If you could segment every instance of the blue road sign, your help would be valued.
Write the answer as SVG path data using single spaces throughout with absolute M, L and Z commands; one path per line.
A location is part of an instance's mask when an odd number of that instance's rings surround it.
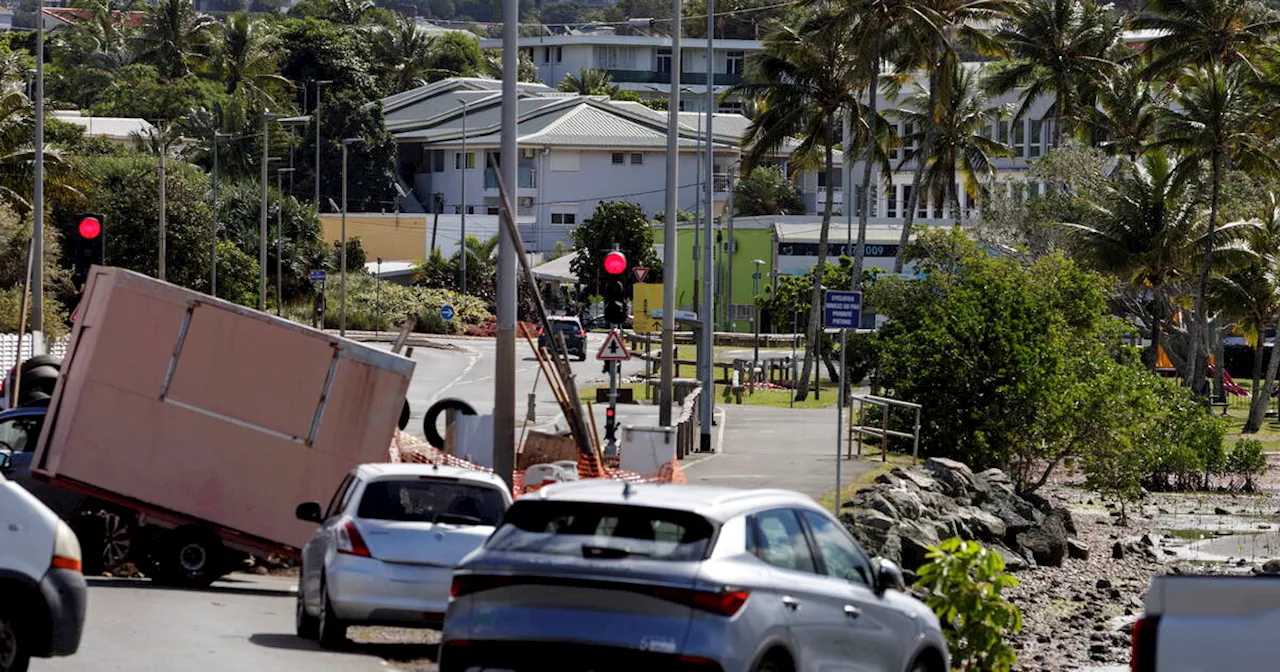
M 451 321 L 455 316 L 455 312 L 454 308 L 450 305 L 441 305 L 440 312 L 440 316 L 443 320 L 447 321 Z
M 857 291 L 827 291 L 825 296 L 824 309 L 824 328 L 856 329 L 860 327 L 862 303 L 862 293 Z
M 309 274 L 309 279 L 313 282 L 326 282 L 326 272 L 323 270 L 311 270 Z

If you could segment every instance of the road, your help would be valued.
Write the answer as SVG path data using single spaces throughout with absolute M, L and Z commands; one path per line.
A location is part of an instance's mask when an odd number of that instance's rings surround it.
M 87 627 L 78 653 L 72 657 L 32 661 L 32 672 L 194 672 L 292 670 L 321 670 L 325 672 L 385 672 L 390 669 L 429 669 L 384 663 L 384 658 L 399 660 L 435 659 L 436 646 L 424 644 L 356 644 L 344 652 L 327 651 L 294 635 L 294 579 L 237 575 L 206 590 L 178 590 L 155 587 L 145 580 L 115 579 L 91 579 Z

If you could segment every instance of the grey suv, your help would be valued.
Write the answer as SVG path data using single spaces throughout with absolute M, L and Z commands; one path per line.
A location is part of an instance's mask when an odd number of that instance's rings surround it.
M 587 345 L 586 332 L 577 317 L 561 316 L 550 316 L 548 319 L 553 333 L 542 332 L 539 336 L 538 343 L 540 347 L 551 350 L 553 345 L 551 339 L 559 335 L 563 336 L 568 354 L 577 356 L 580 361 L 584 361 L 587 357 L 586 349 Z
M 925 605 L 904 593 L 901 572 L 889 561 L 871 561 L 841 524 L 806 496 L 781 490 L 739 490 L 706 486 L 643 484 L 595 480 L 551 486 L 517 500 L 494 535 L 456 569 L 442 637 L 441 672 L 486 669 L 769 671 L 947 672 L 950 658 L 936 617 Z

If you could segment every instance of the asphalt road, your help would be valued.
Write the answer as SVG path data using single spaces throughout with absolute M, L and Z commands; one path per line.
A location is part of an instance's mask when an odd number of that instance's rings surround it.
M 322 651 L 317 644 L 294 636 L 294 579 L 237 575 L 206 590 L 180 590 L 155 587 L 145 580 L 115 579 L 91 579 L 86 630 L 78 653 L 71 657 L 32 661 L 32 672 L 195 672 L 313 670 L 328 672 L 385 672 L 390 669 L 421 670 L 427 667 L 385 663 L 384 658 L 403 661 L 435 659 L 437 646 L 426 644 L 397 643 L 379 644 L 353 644 L 347 652 Z

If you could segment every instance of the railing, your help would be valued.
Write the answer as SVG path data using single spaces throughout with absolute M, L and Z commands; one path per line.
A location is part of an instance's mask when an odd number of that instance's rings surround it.
M 713 191 L 716 193 L 725 193 L 728 191 L 729 179 L 729 174 L 725 173 L 717 173 L 713 175 Z
M 677 459 L 682 459 L 690 453 L 697 452 L 700 446 L 700 408 L 702 387 L 698 386 L 692 389 L 685 397 L 682 403 L 681 413 L 676 423 L 677 431 Z
M 7 374 L 8 369 L 18 361 L 18 334 L 0 334 L 0 378 Z M 47 353 L 60 358 L 65 356 L 67 342 L 66 338 L 56 339 L 49 339 L 47 337 Z M 30 334 L 22 337 L 22 352 L 21 359 L 25 360 L 32 357 L 32 342 Z
M 537 188 L 537 169 L 522 166 L 518 168 L 518 187 L 522 189 L 528 189 Z M 498 189 L 497 179 L 491 168 L 485 168 L 485 189 Z
M 880 438 L 883 461 L 887 461 L 889 437 L 908 439 L 913 440 L 912 457 L 918 460 L 918 450 L 921 421 L 921 405 L 910 402 L 870 395 L 856 395 L 850 394 L 849 400 L 858 402 L 858 413 L 868 404 L 881 407 L 883 411 L 880 427 L 872 427 L 855 424 L 854 408 L 850 404 L 849 439 L 846 445 L 852 444 L 856 435 L 857 454 L 860 458 L 862 452 L 862 437 L 865 435 Z M 911 434 L 888 429 L 890 407 L 904 408 L 915 411 L 914 430 Z M 846 455 L 848 460 L 853 455 Z
M 616 83 L 670 84 L 671 79 L 671 73 L 646 70 L 633 70 L 607 69 L 606 71 Z M 714 84 L 720 86 L 732 86 L 742 83 L 742 75 L 729 73 L 714 73 Z M 705 84 L 707 77 L 705 72 L 681 72 L 681 85 L 698 84 Z

